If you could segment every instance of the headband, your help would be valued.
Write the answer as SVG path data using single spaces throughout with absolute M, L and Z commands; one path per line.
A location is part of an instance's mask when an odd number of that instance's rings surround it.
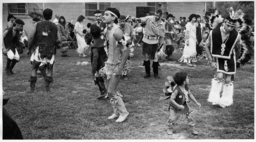
M 100 16 L 102 14 L 100 13 L 95 13 L 94 16 Z
M 113 15 L 114 15 L 114 17 L 118 18 L 118 16 L 114 13 L 112 11 L 106 10 L 108 11 L 104 11 L 109 13 Z
M 235 23 L 233 22 L 228 21 L 230 20 L 225 20 L 225 23 L 232 26 L 235 26 Z

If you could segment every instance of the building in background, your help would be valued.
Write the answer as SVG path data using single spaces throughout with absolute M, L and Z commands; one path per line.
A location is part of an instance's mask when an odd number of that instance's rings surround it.
M 2 20 L 4 30 L 7 26 L 7 18 L 8 14 L 12 14 L 18 18 L 22 19 L 25 23 L 24 29 L 29 33 L 29 28 L 32 23 L 32 19 L 28 15 L 29 12 L 37 10 L 41 11 L 45 8 L 49 8 L 53 10 L 53 20 L 55 14 L 57 14 L 65 17 L 67 22 L 73 21 L 74 25 L 79 15 L 89 16 L 94 17 L 93 13 L 97 8 L 103 12 L 107 7 L 115 7 L 120 10 L 121 15 L 129 15 L 134 17 L 138 17 L 145 16 L 149 14 L 153 14 L 156 10 L 160 9 L 164 12 L 168 12 L 172 14 L 176 17 L 176 20 L 179 20 L 179 17 L 187 17 L 193 13 L 197 14 L 202 15 L 205 8 L 205 2 L 136 2 L 138 3 L 132 2 L 122 3 L 114 2 L 89 2 L 87 3 L 3 3 L 3 11 Z M 84 23 L 92 22 L 86 19 Z

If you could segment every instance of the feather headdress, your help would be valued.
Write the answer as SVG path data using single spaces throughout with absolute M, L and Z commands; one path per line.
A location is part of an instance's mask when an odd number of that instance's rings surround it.
M 240 9 L 235 11 L 232 6 L 231 8 L 230 6 L 229 12 L 230 18 L 234 20 L 237 20 L 242 18 L 244 14 L 242 10 Z

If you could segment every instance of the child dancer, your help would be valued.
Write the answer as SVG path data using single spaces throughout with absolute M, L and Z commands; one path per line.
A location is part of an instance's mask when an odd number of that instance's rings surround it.
M 170 101 L 169 110 L 170 114 L 168 122 L 168 126 L 167 133 L 170 135 L 174 134 L 173 133 L 173 128 L 175 124 L 180 117 L 182 115 L 186 115 L 187 121 L 188 119 L 189 124 L 192 128 L 192 134 L 196 135 L 199 133 L 193 129 L 195 124 L 190 114 L 188 103 L 189 103 L 190 99 L 195 103 L 196 103 L 198 107 L 201 107 L 201 104 L 197 102 L 197 101 L 193 95 L 190 91 L 189 87 L 188 89 L 189 79 L 188 74 L 184 72 L 179 72 L 174 75 L 173 79 L 176 84 L 176 85 L 173 90 L 173 92 L 170 97 Z

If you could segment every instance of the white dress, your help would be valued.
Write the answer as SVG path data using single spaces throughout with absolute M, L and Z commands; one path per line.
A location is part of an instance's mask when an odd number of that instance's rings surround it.
M 196 28 L 195 23 L 193 26 L 191 22 L 189 22 L 186 24 L 186 28 L 185 33 L 188 38 L 187 40 L 188 40 L 189 45 L 186 44 L 186 42 L 185 42 L 185 46 L 184 48 L 182 57 L 178 60 L 181 62 L 188 63 L 192 63 L 193 61 L 193 63 L 197 62 L 196 55 L 197 55 L 196 48 L 196 40 L 197 42 L 196 35 Z
M 76 35 L 77 43 L 78 46 L 77 51 L 79 54 L 80 56 L 80 54 L 84 55 L 85 51 L 87 50 L 89 46 L 86 44 L 84 36 L 85 38 L 85 35 L 83 33 L 84 27 L 81 23 L 77 22 L 76 21 L 75 27 L 74 29 L 76 30 L 76 34 L 74 35 Z M 83 36 L 79 35 L 82 34 L 83 34 Z M 79 33 L 81 34 L 78 34 Z

